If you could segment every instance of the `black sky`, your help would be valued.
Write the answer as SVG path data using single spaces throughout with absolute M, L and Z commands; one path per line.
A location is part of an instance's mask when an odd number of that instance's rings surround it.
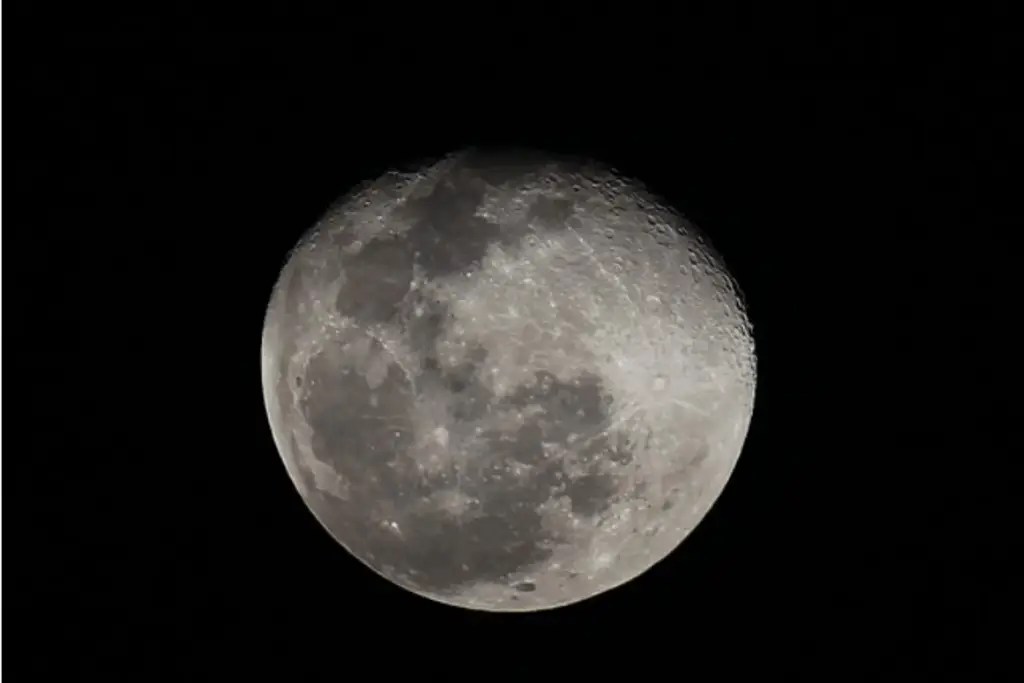
M 983 52 L 944 21 L 918 53 L 894 39 L 846 29 L 842 15 L 825 20 L 832 33 L 794 31 L 774 53 L 766 37 L 715 53 L 668 16 L 632 18 L 643 30 L 587 32 L 579 21 L 490 40 L 423 31 L 416 42 L 357 21 L 317 35 L 116 32 L 37 35 L 8 53 L 6 98 L 5 409 L 5 667 L 35 681 L 50 675 L 132 671 L 135 680 L 202 680 L 210 672 L 340 676 L 545 674 L 546 667 L 624 674 L 799 670 L 829 679 L 846 668 L 980 671 L 1002 646 L 991 630 L 1003 589 L 997 577 L 1010 541 L 1001 531 L 1010 484 L 994 473 L 1004 450 L 992 425 L 1009 420 L 1000 355 L 1015 346 L 999 323 L 998 294 L 1008 291 L 1006 220 L 993 200 L 1006 184 L 1010 81 L 1000 74 L 1002 34 L 987 24 Z M 468 145 L 522 145 L 597 158 L 647 182 L 707 232 L 744 290 L 757 340 L 759 379 L 753 423 L 739 467 L 711 514 L 677 552 L 636 582 L 569 610 L 500 618 L 441 607 L 395 588 L 348 556 L 323 532 L 292 487 L 274 447 L 262 402 L 258 359 L 263 310 L 286 251 L 339 194 L 389 168 Z

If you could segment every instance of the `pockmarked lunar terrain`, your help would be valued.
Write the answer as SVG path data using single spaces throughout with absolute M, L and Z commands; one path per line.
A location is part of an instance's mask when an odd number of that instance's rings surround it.
M 722 491 L 738 459 L 750 423 L 755 389 L 755 359 L 751 331 L 735 286 L 718 257 L 691 224 L 637 183 L 597 164 L 536 154 L 489 153 L 472 149 L 409 172 L 392 172 L 349 193 L 303 237 L 284 267 L 267 309 L 262 345 L 262 380 L 271 429 L 290 477 L 317 519 L 342 546 L 380 575 L 413 592 L 447 604 L 488 611 L 531 611 L 567 605 L 606 591 L 637 577 L 674 550 L 702 519 Z

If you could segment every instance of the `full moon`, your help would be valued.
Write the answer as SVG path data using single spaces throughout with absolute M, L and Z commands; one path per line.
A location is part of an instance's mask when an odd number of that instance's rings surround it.
M 487 611 L 534 611 L 573 604 L 631 581 L 671 553 L 709 512 L 737 463 L 752 416 L 756 372 L 752 334 L 736 285 L 710 244 L 694 226 L 637 181 L 595 162 L 539 154 L 467 150 L 409 170 L 391 172 L 344 195 L 300 241 L 286 261 L 268 304 L 262 339 L 262 382 L 271 431 L 288 473 L 312 513 L 339 544 L 383 578 L 424 597 L 454 606 Z

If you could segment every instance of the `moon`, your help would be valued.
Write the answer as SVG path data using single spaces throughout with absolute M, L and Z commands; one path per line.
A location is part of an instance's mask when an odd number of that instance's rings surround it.
M 756 377 L 753 338 L 738 288 L 714 250 L 694 226 L 637 181 L 595 162 L 531 152 L 464 150 L 412 169 L 392 171 L 344 195 L 300 240 L 283 267 L 268 304 L 262 338 L 262 382 L 271 431 L 289 476 L 312 513 L 337 542 L 377 574 L 413 593 L 453 606 L 486 611 L 535 611 L 569 605 L 615 588 L 639 576 L 678 547 L 711 509 L 737 463 L 752 416 Z

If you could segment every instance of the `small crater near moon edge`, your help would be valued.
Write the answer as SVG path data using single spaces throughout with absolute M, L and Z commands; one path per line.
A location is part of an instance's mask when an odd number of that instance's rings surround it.
M 532 582 L 527 581 L 519 583 L 515 586 L 515 589 L 520 592 L 532 592 L 536 590 L 536 585 Z

